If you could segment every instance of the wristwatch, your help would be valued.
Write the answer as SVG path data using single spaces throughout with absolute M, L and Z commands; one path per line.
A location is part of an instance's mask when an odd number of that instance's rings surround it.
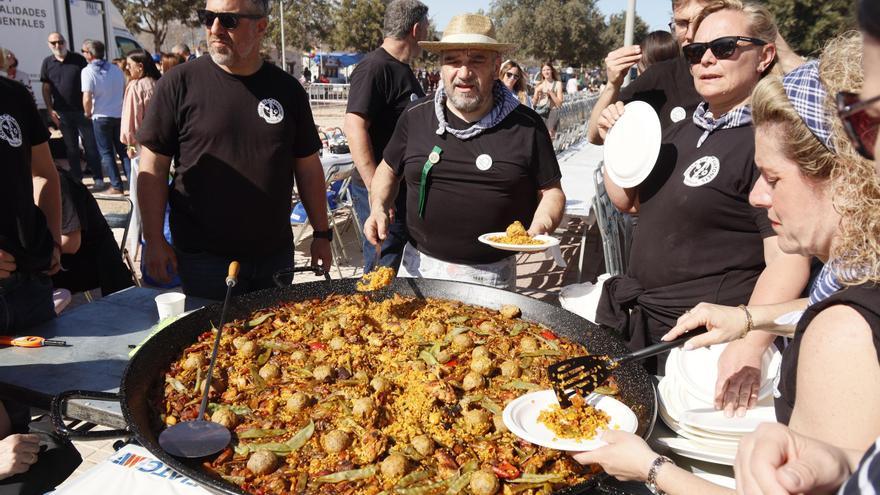
M 313 231 L 313 239 L 326 239 L 332 242 L 333 238 L 333 231 L 330 229 L 321 231 L 317 230 Z
M 658 487 L 656 479 L 658 470 L 663 464 L 667 463 L 676 464 L 669 457 L 660 455 L 653 461 L 649 470 L 648 477 L 646 484 L 647 488 L 655 495 L 666 495 L 666 493 Z

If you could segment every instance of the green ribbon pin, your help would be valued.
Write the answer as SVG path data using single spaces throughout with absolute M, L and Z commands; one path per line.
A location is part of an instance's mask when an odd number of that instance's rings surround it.
M 440 161 L 440 156 L 443 150 L 438 146 L 434 146 L 425 163 L 421 174 L 419 192 L 419 216 L 424 219 L 424 214 L 427 190 L 427 181 L 430 171 L 434 165 Z

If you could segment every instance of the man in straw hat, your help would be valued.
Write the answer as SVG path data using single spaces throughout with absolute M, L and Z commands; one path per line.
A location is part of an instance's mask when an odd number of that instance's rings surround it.
M 412 241 L 405 247 L 399 276 L 466 281 L 504 288 L 514 288 L 516 267 L 514 256 L 478 242 L 477 238 L 486 232 L 502 231 L 514 221 L 521 221 L 532 235 L 553 232 L 562 218 L 565 198 L 560 186 L 561 174 L 547 130 L 539 116 L 525 106 L 496 79 L 501 63 L 501 54 L 514 46 L 496 41 L 494 27 L 488 16 L 465 14 L 452 18 L 440 42 L 419 42 L 424 49 L 439 54 L 441 67 L 441 85 L 432 97 L 419 100 L 402 114 L 373 179 L 370 199 L 371 214 L 365 225 L 365 235 L 375 245 L 387 237 L 390 209 L 401 180 L 407 180 L 407 222 Z

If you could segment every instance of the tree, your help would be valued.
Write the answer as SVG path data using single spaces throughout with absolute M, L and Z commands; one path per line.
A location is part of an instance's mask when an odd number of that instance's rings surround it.
M 835 36 L 847 30 L 857 28 L 854 8 L 856 3 L 849 0 L 767 0 L 766 5 L 775 17 L 781 34 L 796 53 L 803 56 L 816 56 L 821 50 L 825 43 Z
M 281 47 L 280 15 L 279 4 L 283 5 L 284 11 L 285 33 L 285 42 L 288 47 L 307 51 L 314 47 L 321 45 L 328 37 L 330 30 L 328 19 L 330 19 L 332 6 L 329 0 L 284 0 L 280 2 L 276 0 L 271 0 L 270 5 L 269 27 L 264 42 L 268 47 Z
M 595 0 L 494 0 L 490 12 L 490 16 L 496 24 L 499 40 L 518 44 L 517 56 L 537 60 L 559 60 L 568 65 L 589 65 L 605 57 L 605 48 L 601 41 L 601 35 L 605 27 L 604 19 L 596 6 Z
M 190 26 L 194 26 L 198 24 L 194 14 L 195 10 L 203 5 L 203 0 L 112 0 L 113 5 L 119 10 L 128 29 L 135 34 L 144 33 L 152 35 L 154 42 L 154 53 L 160 52 L 168 31 L 169 22 L 179 21 Z
M 607 52 L 623 46 L 624 42 L 626 17 L 626 11 L 616 14 L 610 15 L 608 24 L 602 34 L 602 40 Z M 635 14 L 633 37 L 633 43 L 638 44 L 646 37 L 649 32 L 649 28 L 642 18 Z
M 351 50 L 359 52 L 368 52 L 378 47 L 383 41 L 383 28 L 385 9 L 388 0 L 340 0 L 333 10 L 333 28 L 329 40 L 331 47 L 338 50 Z

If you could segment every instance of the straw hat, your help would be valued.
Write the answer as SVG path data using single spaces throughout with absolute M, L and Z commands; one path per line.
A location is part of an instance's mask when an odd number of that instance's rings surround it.
M 516 45 L 508 43 L 501 43 L 497 41 L 494 26 L 490 18 L 482 15 L 474 14 L 460 14 L 451 19 L 439 42 L 420 41 L 419 45 L 425 50 L 436 53 L 446 50 L 469 49 L 489 50 L 499 52 L 505 52 L 514 49 Z

